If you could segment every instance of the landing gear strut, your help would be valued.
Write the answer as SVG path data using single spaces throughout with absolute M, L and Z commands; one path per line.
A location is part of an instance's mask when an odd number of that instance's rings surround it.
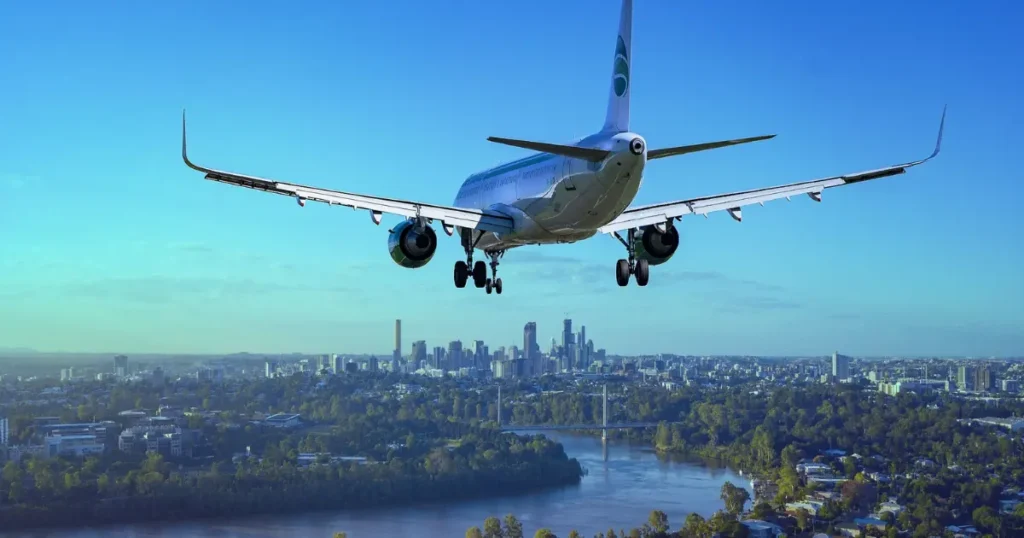
M 490 294 L 492 290 L 498 294 L 502 294 L 502 280 L 497 277 L 497 267 L 499 264 L 499 260 L 504 254 L 505 250 L 500 250 L 496 251 L 490 251 L 486 253 L 491 258 L 490 265 L 492 278 L 488 278 L 485 283 L 486 293 Z
M 474 263 L 473 258 L 474 249 L 485 232 L 474 232 L 474 230 L 461 229 L 460 233 L 467 260 L 455 262 L 453 277 L 456 288 L 464 288 L 471 277 L 476 288 L 486 288 L 488 294 L 493 289 L 501 294 L 501 280 L 496 278 L 497 258 L 503 255 L 504 251 L 487 252 L 492 259 L 491 264 L 492 273 L 495 277 L 493 281 L 487 277 L 487 264 L 480 259 Z
M 635 249 L 636 229 L 630 228 L 627 233 L 627 239 L 623 239 L 618 232 L 614 232 L 614 236 L 626 247 L 628 259 L 619 259 L 616 264 L 616 280 L 618 285 L 622 287 L 627 286 L 631 274 L 635 276 L 637 285 L 642 287 L 647 285 L 649 281 L 649 262 L 645 259 L 636 260 L 635 253 Z

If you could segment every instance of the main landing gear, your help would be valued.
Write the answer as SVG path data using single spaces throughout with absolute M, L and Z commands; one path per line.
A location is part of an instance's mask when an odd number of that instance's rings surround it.
M 490 265 L 492 278 L 487 278 L 487 264 L 483 261 L 473 262 L 473 251 L 483 234 L 482 232 L 473 239 L 473 230 L 464 230 L 462 234 L 462 241 L 466 254 L 466 261 L 459 261 L 454 264 L 454 283 L 457 288 L 464 288 L 471 277 L 476 288 L 485 288 L 488 295 L 493 291 L 498 294 L 502 294 L 502 280 L 496 275 L 499 258 L 504 255 L 504 250 L 490 251 L 486 253 L 491 258 Z
M 642 287 L 647 285 L 649 281 L 649 262 L 645 259 L 635 260 L 635 238 L 636 230 L 631 228 L 627 233 L 628 239 L 623 239 L 618 232 L 614 232 L 615 237 L 627 248 L 628 259 L 619 259 L 616 264 L 616 280 L 619 286 L 623 287 L 627 285 L 631 275 L 635 276 L 637 285 Z

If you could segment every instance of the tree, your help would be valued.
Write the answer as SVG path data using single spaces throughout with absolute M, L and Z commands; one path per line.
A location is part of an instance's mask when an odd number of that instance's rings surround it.
M 804 508 L 800 508 L 795 512 L 796 525 L 801 531 L 805 531 L 809 528 L 810 514 L 808 510 Z
M 483 534 L 480 528 L 476 526 L 473 526 L 468 529 L 465 534 L 465 538 L 483 538 Z
M 997 538 L 1001 532 L 1001 521 L 999 515 L 994 509 L 988 506 L 984 506 L 976 509 L 972 512 L 972 520 L 976 526 L 985 531 L 991 531 Z
M 534 538 L 557 538 L 555 534 L 551 530 L 547 528 L 543 528 L 536 531 Z
M 652 510 L 649 516 L 648 523 L 653 532 L 660 534 L 666 534 L 669 529 L 668 517 L 665 512 L 658 510 Z
M 692 538 L 709 538 L 712 534 L 711 528 L 703 517 L 695 513 L 691 513 L 686 518 L 681 533 L 685 536 Z
M 502 536 L 505 538 L 524 538 L 522 524 L 513 514 L 507 514 L 504 519 L 504 531 Z
M 582 538 L 582 537 L 579 532 L 575 530 L 571 530 L 568 535 L 568 538 Z
M 334 533 L 333 538 L 347 538 L 347 533 L 343 531 L 338 531 Z
M 752 516 L 756 519 L 766 519 L 775 516 L 775 511 L 769 503 L 765 502 L 761 502 L 754 505 L 752 512 Z
M 738 515 L 743 512 L 744 507 L 749 498 L 749 494 L 745 489 L 737 487 L 727 480 L 722 486 L 720 498 L 724 501 L 726 510 L 733 515 Z
M 501 522 L 498 518 L 493 516 L 487 518 L 484 523 L 483 532 L 483 538 L 503 538 L 503 534 Z
M 782 450 L 781 457 L 783 467 L 795 468 L 800 459 L 800 454 L 798 449 L 790 443 Z

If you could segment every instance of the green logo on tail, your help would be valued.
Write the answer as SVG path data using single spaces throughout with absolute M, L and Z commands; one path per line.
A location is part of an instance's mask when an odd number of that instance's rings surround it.
M 629 85 L 629 73 L 628 58 L 625 43 L 620 35 L 617 42 L 615 55 L 613 75 L 613 88 L 616 96 L 621 97 L 626 93 Z

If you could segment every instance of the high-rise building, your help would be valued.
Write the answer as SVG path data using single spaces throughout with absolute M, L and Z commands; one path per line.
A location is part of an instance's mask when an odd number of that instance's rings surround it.
M 269 361 L 265 361 L 265 377 L 269 378 L 274 377 L 275 373 L 276 373 L 277 367 L 276 363 L 268 360 Z
M 579 349 L 580 361 L 580 370 L 586 370 L 589 364 L 589 360 L 586 335 L 586 330 L 585 326 L 581 326 L 576 344 Z
M 960 365 L 957 370 L 957 386 L 960 391 L 971 391 L 975 390 L 974 383 L 976 379 L 974 368 L 964 365 Z
M 489 368 L 489 363 L 490 361 L 488 348 L 484 341 L 475 341 L 475 346 L 472 366 L 480 370 L 485 370 Z
M 541 353 L 537 341 L 537 329 L 536 322 L 529 322 L 524 325 L 523 342 L 523 350 L 524 358 L 529 366 L 527 367 L 536 372 L 540 371 L 538 365 Z
M 562 344 L 563 354 L 568 357 L 572 357 L 571 347 L 574 342 L 574 335 L 572 329 L 572 319 L 564 319 L 563 323 Z
M 974 373 L 974 391 L 990 391 L 994 386 L 995 377 L 987 364 L 976 369 Z
M 415 368 L 423 367 L 426 363 L 427 359 L 427 348 L 425 340 L 414 341 L 412 347 L 411 360 Z
M 401 320 L 396 318 L 395 325 L 395 345 L 394 349 L 393 356 L 395 360 L 399 360 L 401 357 Z
M 334 374 L 337 375 L 344 373 L 344 368 L 343 359 L 335 354 L 331 354 L 331 361 L 332 363 L 331 368 Z
M 462 341 L 453 341 L 449 343 L 447 355 L 448 358 L 447 363 L 447 369 L 452 370 L 456 370 L 464 366 L 463 358 Z
M 838 354 L 838 352 L 834 352 L 832 359 L 832 375 L 835 380 L 844 380 L 850 377 L 849 357 Z
M 118 355 L 114 357 L 114 374 L 120 377 L 126 377 L 130 374 L 129 368 L 128 357 L 123 355 Z
M 0 447 L 6 447 L 9 443 L 9 423 L 7 418 L 0 418 Z
M 438 347 L 434 347 L 433 356 L 433 363 L 430 365 L 434 368 L 439 369 L 446 369 L 446 355 L 444 347 L 436 346 Z
M 367 366 L 367 370 L 371 372 L 375 372 L 379 371 L 379 361 L 376 356 L 372 356 L 368 359 Z

